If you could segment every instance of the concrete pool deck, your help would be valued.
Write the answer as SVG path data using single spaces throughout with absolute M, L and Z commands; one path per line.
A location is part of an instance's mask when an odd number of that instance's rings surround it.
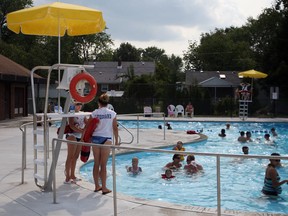
M 113 197 L 112 193 L 104 196 L 100 193 L 93 192 L 95 186 L 88 182 L 82 181 L 78 184 L 66 185 L 63 184 L 64 176 L 64 167 L 66 156 L 66 144 L 63 143 L 58 161 L 56 172 L 57 200 L 57 204 L 53 203 L 53 192 L 43 192 L 34 184 L 33 169 L 33 155 L 32 132 L 31 127 L 27 127 L 27 167 L 25 170 L 25 179 L 24 184 L 21 184 L 22 133 L 19 129 L 19 124 L 32 120 L 32 116 L 25 118 L 19 118 L 12 120 L 0 121 L 0 148 L 1 152 L 0 163 L 0 216 L 20 215 L 25 216 L 53 215 L 62 216 L 86 216 L 103 215 L 107 216 L 114 215 L 113 202 Z M 117 194 L 117 215 L 130 216 L 135 215 L 140 216 L 152 215 L 201 216 L 216 215 L 216 209 L 199 207 L 178 205 L 153 201 L 144 200 Z M 188 135 L 184 132 L 176 131 L 166 131 L 166 139 L 163 141 L 163 131 L 159 130 L 147 130 L 141 129 L 138 144 L 136 138 L 132 144 L 123 144 L 123 146 L 129 146 L 147 148 L 175 144 L 179 139 L 187 143 L 200 137 Z M 178 120 L 193 121 L 223 121 L 224 126 L 226 122 L 241 121 L 239 118 L 196 118 L 167 118 L 168 121 Z M 226 211 L 222 209 L 222 215 L 273 215 L 266 213 L 250 213 L 234 211 Z M 288 122 L 287 118 L 271 118 L 267 119 L 250 118 L 246 121 L 269 122 Z M 56 128 L 50 126 L 50 140 L 56 136 Z M 129 139 L 128 134 L 121 130 L 120 135 L 124 141 Z M 125 119 L 136 120 L 136 117 L 129 117 L 119 115 L 118 119 Z M 160 118 L 141 118 L 139 119 L 160 120 Z M 78 160 L 77 166 L 84 164 Z M 133 131 L 134 136 L 137 131 Z

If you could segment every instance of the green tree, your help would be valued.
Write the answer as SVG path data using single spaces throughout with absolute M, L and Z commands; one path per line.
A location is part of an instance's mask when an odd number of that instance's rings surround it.
M 161 57 L 165 54 L 165 50 L 157 48 L 158 47 L 153 46 L 152 47 L 148 47 L 143 50 L 142 51 L 142 61 L 152 61 L 156 62 L 160 60 Z
M 196 42 L 190 42 L 189 44 L 188 51 L 184 52 L 185 69 L 206 70 L 239 70 L 255 66 L 256 62 L 255 64 L 253 53 L 251 49 L 250 38 L 250 34 L 247 28 L 239 28 L 232 27 L 224 29 L 216 29 L 212 32 L 203 34 L 201 36 L 200 45 L 197 46 Z
M 140 61 L 141 59 L 141 49 L 137 49 L 134 45 L 133 47 L 130 43 L 121 43 L 119 48 L 117 48 L 114 52 L 113 57 L 113 61 L 119 61 L 117 60 L 126 61 Z

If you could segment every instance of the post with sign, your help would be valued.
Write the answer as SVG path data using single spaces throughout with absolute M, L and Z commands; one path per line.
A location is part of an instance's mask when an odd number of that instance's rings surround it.
M 279 98 L 279 87 L 270 87 L 270 99 L 274 100 L 273 101 L 273 115 L 275 118 L 276 114 L 276 100 L 280 99 Z

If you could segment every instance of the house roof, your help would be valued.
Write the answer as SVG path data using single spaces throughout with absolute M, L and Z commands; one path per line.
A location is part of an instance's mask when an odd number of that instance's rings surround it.
M 214 77 L 212 77 L 202 82 L 198 83 L 199 86 L 206 87 L 232 87 L 234 84 L 223 79 L 221 79 Z
M 2 79 L 5 75 L 11 77 L 30 77 L 30 73 L 31 74 L 29 70 L 21 65 L 2 55 L 0 55 L 0 74 Z M 36 74 L 34 74 L 34 77 L 37 78 L 42 78 L 42 77 Z
M 84 63 L 87 65 L 93 65 L 94 63 L 94 68 L 92 69 L 87 69 L 87 73 L 88 72 L 96 79 L 97 83 L 104 84 L 118 84 L 122 82 L 123 80 L 127 80 L 127 78 L 119 78 L 118 76 L 125 74 L 127 74 L 128 69 L 132 64 L 134 68 L 134 72 L 135 76 L 140 76 L 146 74 L 154 74 L 155 70 L 155 63 L 153 62 L 121 62 L 121 66 L 122 67 L 118 66 L 119 62 L 100 62 L 92 63 L 94 62 Z
M 186 79 L 185 81 L 186 85 L 198 85 L 204 87 L 236 87 L 240 85 L 241 80 L 238 76 L 238 72 L 234 71 L 198 71 L 188 70 L 190 71 L 186 71 Z

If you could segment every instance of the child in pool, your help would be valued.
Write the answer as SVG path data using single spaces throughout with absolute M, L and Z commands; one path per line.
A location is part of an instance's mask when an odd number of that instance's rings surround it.
M 171 169 L 166 169 L 165 172 L 165 174 L 161 174 L 163 180 L 164 179 L 170 179 L 175 177 L 175 175 L 174 177 Z
M 173 150 L 180 151 L 185 151 L 185 148 L 183 146 L 183 142 L 182 141 L 178 141 L 176 145 L 173 149 Z M 183 161 L 184 161 L 184 155 L 180 155 L 180 160 Z
M 142 172 L 142 168 L 138 166 L 139 161 L 137 157 L 133 157 L 135 158 L 132 158 L 132 166 L 128 167 L 130 166 L 126 166 L 126 168 L 127 172 L 131 173 L 135 175 L 140 173 Z

